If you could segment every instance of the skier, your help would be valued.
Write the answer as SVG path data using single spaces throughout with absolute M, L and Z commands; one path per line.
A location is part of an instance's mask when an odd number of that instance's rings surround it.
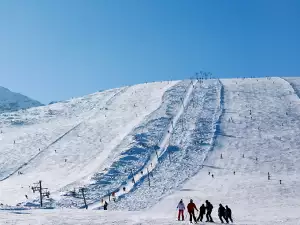
M 205 222 L 214 222 L 211 216 L 212 210 L 213 210 L 213 206 L 207 199 L 206 201 L 206 207 L 207 211 L 206 215 L 207 221 Z
M 179 209 L 178 214 L 178 221 L 180 221 L 180 215 L 182 217 L 182 221 L 184 221 L 184 214 L 185 206 L 182 199 L 181 199 L 177 207 L 178 211 Z
M 76 192 L 75 187 L 72 192 L 71 190 L 71 193 L 72 197 L 76 197 Z M 102 198 L 102 202 L 103 204 L 103 200 Z
M 199 210 L 200 210 L 199 216 L 197 220 L 199 223 L 199 220 L 202 222 L 204 214 L 205 214 L 205 211 L 206 209 L 204 204 L 202 204 L 202 205 Z
M 188 212 L 190 216 L 190 223 L 192 223 L 192 219 L 194 219 L 195 223 L 197 222 L 195 215 L 194 209 L 196 209 L 198 212 L 198 210 L 195 204 L 194 204 L 192 199 L 190 199 L 190 202 L 187 206 Z
M 225 223 L 224 222 L 222 218 L 223 217 L 228 224 L 228 221 L 226 217 L 225 216 L 225 208 L 221 205 L 223 204 L 219 204 L 218 215 L 221 222 L 221 223 Z
M 226 205 L 225 208 L 226 208 L 225 211 L 225 217 L 227 220 L 227 224 L 229 221 L 229 220 L 233 223 L 232 217 L 232 213 L 230 208 Z
M 107 210 L 108 204 L 105 200 L 104 205 L 104 210 Z
M 116 200 L 115 192 L 112 192 L 112 197 L 113 201 L 117 201 Z

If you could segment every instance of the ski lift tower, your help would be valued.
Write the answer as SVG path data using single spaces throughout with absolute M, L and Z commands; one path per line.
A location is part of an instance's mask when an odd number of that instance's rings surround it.
M 34 183 L 34 187 L 33 185 L 32 188 L 31 188 L 34 194 L 37 190 L 39 192 L 40 196 L 40 207 L 44 206 L 43 205 L 43 198 L 45 197 L 49 198 L 50 194 L 50 191 L 49 193 L 48 188 L 43 188 L 42 186 L 42 182 L 41 179 L 38 183 Z

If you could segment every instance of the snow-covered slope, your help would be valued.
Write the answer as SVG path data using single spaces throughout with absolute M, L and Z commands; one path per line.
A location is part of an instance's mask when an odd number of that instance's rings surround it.
M 1 183 L 0 202 L 15 204 L 24 200 L 25 193 L 32 199 L 38 197 L 32 193 L 28 187 L 39 180 L 43 182 L 55 196 L 60 196 L 60 191 L 68 191 L 90 182 L 95 173 L 99 172 L 106 168 L 124 149 L 116 146 L 149 114 L 160 106 L 164 92 L 177 82 L 160 82 L 158 83 L 144 84 L 106 91 L 60 103 L 9 114 L 1 115 L 2 128 L 0 152 L 1 152 L 0 171 Z M 22 122 L 23 126 L 17 126 L 11 122 L 17 120 Z M 23 175 L 18 175 L 19 170 Z
M 21 109 L 25 109 L 33 107 L 41 106 L 43 105 L 39 102 L 35 100 L 33 100 L 25 96 L 18 93 L 11 92 L 9 89 L 2 87 L 0 87 L 0 113 L 7 112 L 17 111 Z
M 220 123 L 220 128 L 213 151 L 210 152 L 203 164 L 203 168 L 175 192 L 162 200 L 151 210 L 154 212 L 159 211 L 169 215 L 174 212 L 174 205 L 182 198 L 186 201 L 192 197 L 196 203 L 201 204 L 207 199 L 211 201 L 215 207 L 213 214 L 215 221 L 219 221 L 217 215 L 217 208 L 219 203 L 228 204 L 233 210 L 234 219 L 237 224 L 298 224 L 300 208 L 300 154 L 299 150 L 300 146 L 299 138 L 300 132 L 300 101 L 290 84 L 280 78 L 272 78 L 271 80 L 265 79 L 221 80 L 224 88 L 224 96 L 223 111 Z M 268 171 L 272 177 L 268 181 Z
M 20 215 L 17 220 L 6 212 L 0 212 L 0 222 L 12 221 L 18 224 L 34 223 L 41 220 L 43 224 L 161 224 L 169 225 L 183 222 L 176 222 L 176 205 L 181 198 L 186 204 L 192 197 L 198 206 L 208 199 L 214 204 L 213 219 L 218 222 L 217 211 L 219 202 L 231 206 L 235 224 L 298 224 L 300 220 L 300 151 L 300 98 L 300 78 L 261 78 L 259 79 L 230 79 L 218 80 L 167 82 L 144 84 L 101 92 L 81 98 L 13 113 L 1 114 L 0 119 L 2 130 L 0 151 L 1 155 L 0 162 L 0 202 L 13 205 L 19 202 L 32 202 L 38 195 L 32 193 L 28 186 L 41 179 L 46 187 L 50 188 L 55 207 L 83 207 L 83 200 L 78 193 L 74 197 L 67 194 L 72 190 L 84 186 L 89 209 L 101 209 L 102 199 L 109 202 L 109 209 L 117 212 L 82 211 L 78 210 L 29 211 L 33 216 Z M 115 191 L 116 201 L 110 196 Z M 30 197 L 27 201 L 24 197 L 25 193 Z M 18 126 L 12 121 L 21 121 Z M 18 175 L 17 171 L 21 171 L 24 175 Z M 268 171 L 272 177 L 268 181 Z

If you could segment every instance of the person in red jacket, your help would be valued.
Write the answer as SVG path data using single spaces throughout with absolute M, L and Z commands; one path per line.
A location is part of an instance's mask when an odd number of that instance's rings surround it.
M 192 219 L 194 219 L 194 222 L 197 223 L 197 221 L 194 210 L 195 208 L 198 212 L 198 210 L 195 204 L 194 204 L 192 199 L 191 199 L 189 204 L 187 205 L 187 209 L 190 216 L 190 223 L 192 223 Z

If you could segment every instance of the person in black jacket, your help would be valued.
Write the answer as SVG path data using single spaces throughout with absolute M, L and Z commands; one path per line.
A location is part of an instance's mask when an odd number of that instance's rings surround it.
M 213 210 L 213 206 L 207 199 L 206 201 L 206 207 L 207 211 L 206 215 L 207 221 L 205 222 L 214 222 L 211 216 L 212 210 Z
M 107 210 L 108 204 L 105 200 L 104 205 L 104 210 Z
M 226 217 L 225 216 L 225 209 L 222 204 L 219 204 L 218 215 L 221 222 L 221 223 L 225 223 L 224 222 L 222 218 L 224 218 L 227 223 L 228 223 L 228 221 Z
M 203 217 L 205 213 L 205 211 L 206 209 L 204 204 L 202 204 L 202 207 L 201 205 L 199 212 L 200 210 L 199 216 L 197 220 L 198 222 L 200 220 L 202 222 Z
M 225 217 L 227 220 L 227 224 L 229 220 L 233 223 L 232 217 L 232 213 L 230 208 L 226 205 L 225 208 L 226 208 L 225 211 Z

